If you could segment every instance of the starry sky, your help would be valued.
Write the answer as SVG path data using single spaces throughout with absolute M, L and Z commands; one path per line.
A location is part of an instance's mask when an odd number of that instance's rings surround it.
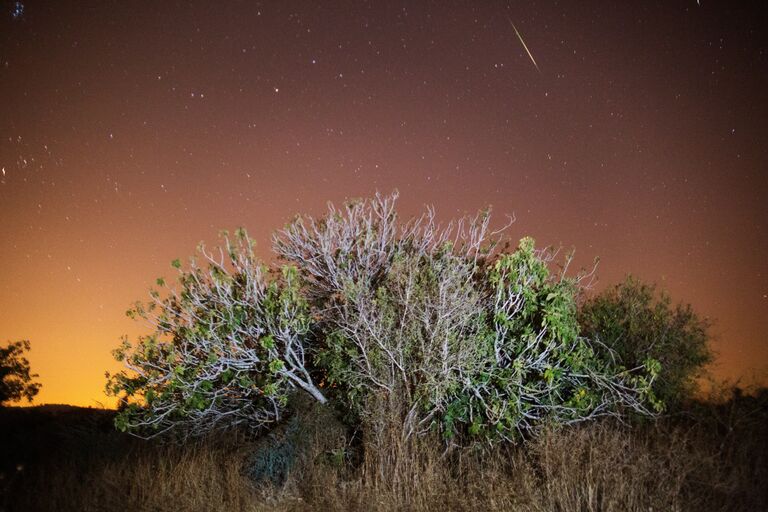
M 509 237 L 535 236 L 538 243 L 575 247 L 579 265 L 601 257 L 596 291 L 631 273 L 658 284 L 714 321 L 717 378 L 768 381 L 768 143 L 768 38 L 759 13 L 760 2 L 688 0 L 639 1 L 505 2 L 404 1 L 48 2 L 0 2 L 0 341 L 31 339 L 30 361 L 44 386 L 36 403 L 104 404 L 104 371 L 117 369 L 109 353 L 124 333 L 132 336 L 148 330 L 123 314 L 160 276 L 173 277 L 170 260 L 191 255 L 198 241 L 214 242 L 219 229 L 245 226 L 257 241 L 260 255 L 270 257 L 270 235 L 298 212 L 321 214 L 327 202 L 399 189 L 401 214 L 408 216 L 433 203 L 443 220 L 491 205 L 496 213 L 517 215 Z

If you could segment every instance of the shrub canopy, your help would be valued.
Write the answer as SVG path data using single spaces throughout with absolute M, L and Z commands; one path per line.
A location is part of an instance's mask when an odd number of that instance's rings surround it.
M 113 355 L 129 370 L 108 376 L 107 393 L 118 397 L 122 409 L 116 420 L 118 428 L 149 436 L 162 433 L 174 427 L 185 434 L 200 435 L 215 429 L 243 424 L 255 429 L 280 419 L 292 388 L 301 388 L 322 402 L 326 400 L 309 375 L 304 339 L 310 327 L 309 307 L 301 292 L 300 280 L 296 268 L 286 267 L 271 273 L 254 258 L 251 240 L 243 230 L 237 230 L 233 240 L 225 233 L 223 248 L 210 253 L 201 245 L 198 251 L 199 257 L 190 259 L 188 271 L 183 269 L 180 261 L 176 260 L 171 265 L 178 270 L 179 290 L 169 289 L 165 298 L 156 290 L 150 291 L 151 303 L 138 303 L 126 313 L 131 317 L 148 320 L 155 330 L 132 346 L 126 338 Z M 161 289 L 169 288 L 161 277 L 156 282 Z
M 665 292 L 657 293 L 656 287 L 629 276 L 623 282 L 586 301 L 580 311 L 579 320 L 586 335 L 602 343 L 595 345 L 601 353 L 605 353 L 608 347 L 617 355 L 621 364 L 630 368 L 641 366 L 646 359 L 651 358 L 660 363 L 660 372 L 653 385 L 654 393 L 669 406 L 676 404 L 692 395 L 696 388 L 696 380 L 701 374 L 704 366 L 713 360 L 708 344 L 708 321 L 697 316 L 689 304 L 673 304 L 669 295 Z
M 202 268 L 193 257 L 187 271 L 178 262 L 180 292 L 170 289 L 165 297 L 153 290 L 149 306 L 138 305 L 128 313 L 152 321 L 156 331 L 133 346 L 127 341 L 114 353 L 130 370 L 110 377 L 109 392 L 120 396 L 124 407 L 117 426 L 135 432 L 159 433 L 176 426 L 195 434 L 244 422 L 255 428 L 279 419 L 291 389 L 300 388 L 322 402 L 326 394 L 342 405 L 367 436 L 381 438 L 385 429 L 395 429 L 403 440 L 435 430 L 452 442 L 481 443 L 522 438 L 549 422 L 568 423 L 630 412 L 653 415 L 662 407 L 651 389 L 660 365 L 649 356 L 630 369 L 620 364 L 609 349 L 580 334 L 576 304 L 581 276 L 566 276 L 569 257 L 559 272 L 551 273 L 554 251 L 536 249 L 533 239 L 523 238 L 515 251 L 499 250 L 500 232 L 491 232 L 488 211 L 440 226 L 432 209 L 407 222 L 399 223 L 394 206 L 397 194 L 332 206 L 323 218 L 299 217 L 274 236 L 274 250 L 287 266 L 278 274 L 256 263 L 248 236 L 239 230 L 233 243 L 227 236 L 217 258 L 201 247 Z

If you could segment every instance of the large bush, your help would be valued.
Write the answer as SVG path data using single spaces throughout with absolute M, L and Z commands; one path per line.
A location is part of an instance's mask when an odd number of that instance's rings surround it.
M 332 207 L 323 219 L 298 218 L 274 239 L 278 254 L 297 266 L 304 278 L 322 336 L 316 341 L 317 363 L 340 398 L 380 435 L 384 414 L 405 437 L 437 428 L 449 440 L 458 434 L 471 441 L 515 438 L 533 431 L 548 421 L 573 422 L 629 410 L 652 415 L 660 406 L 649 389 L 659 365 L 651 359 L 631 371 L 614 363 L 613 359 L 593 349 L 590 340 L 579 336 L 576 308 L 577 278 L 549 274 L 550 251 L 535 250 L 533 239 L 524 238 L 515 253 L 495 252 L 499 241 L 490 231 L 487 213 L 439 227 L 431 210 L 413 221 L 398 224 L 394 208 L 395 196 L 351 203 L 343 211 Z
M 586 301 L 580 311 L 580 323 L 585 334 L 601 342 L 595 346 L 604 353 L 608 347 L 619 356 L 621 364 L 631 368 L 641 365 L 648 357 L 659 361 L 661 367 L 658 378 L 652 385 L 656 395 L 670 406 L 690 397 L 696 388 L 696 380 L 702 373 L 704 366 L 712 360 L 712 354 L 708 345 L 708 321 L 699 317 L 689 304 L 673 304 L 669 295 L 664 292 L 658 293 L 656 287 L 629 276 L 621 283 Z
M 409 446 L 424 433 L 438 433 L 451 442 L 471 443 L 518 439 L 551 422 L 562 424 L 630 412 L 653 415 L 661 406 L 650 389 L 659 366 L 650 356 L 631 369 L 616 363 L 614 355 L 580 334 L 575 310 L 580 278 L 549 270 L 555 253 L 536 249 L 533 240 L 525 237 L 515 251 L 499 250 L 500 235 L 491 231 L 487 211 L 440 227 L 432 210 L 409 222 L 399 222 L 395 210 L 396 194 L 332 207 L 323 218 L 298 217 L 274 237 L 274 251 L 288 265 L 277 276 L 256 262 L 248 237 L 241 231 L 214 256 L 201 247 L 202 268 L 193 257 L 186 272 L 177 261 L 180 290 L 152 291 L 149 305 L 138 304 L 129 314 L 150 320 L 156 330 L 133 345 L 127 342 L 114 353 L 129 369 L 111 377 L 108 390 L 121 397 L 123 407 L 117 426 L 149 436 L 176 427 L 192 435 L 245 422 L 254 429 L 279 419 L 293 387 L 305 391 L 323 403 L 328 394 L 348 412 L 348 418 L 363 436 L 367 452 L 407 461 Z M 393 454 L 394 447 L 406 447 L 402 455 Z

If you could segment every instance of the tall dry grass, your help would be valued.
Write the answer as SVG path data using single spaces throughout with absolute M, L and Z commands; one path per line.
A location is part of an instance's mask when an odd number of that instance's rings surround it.
M 49 454 L 38 454 L 34 460 L 17 464 L 21 469 L 11 468 L 7 491 L 0 502 L 0 510 L 81 511 L 129 510 L 144 511 L 204 511 L 262 510 L 254 490 L 243 476 L 242 469 L 250 444 L 236 435 L 220 440 L 210 440 L 183 446 L 147 444 L 131 439 L 119 439 L 114 433 L 92 432 L 87 435 L 58 435 L 54 447 L 47 443 L 43 449 Z
M 683 415 L 632 426 L 609 421 L 548 430 L 539 438 L 523 446 L 503 446 L 482 453 L 457 450 L 446 452 L 441 444 L 424 439 L 411 446 L 398 446 L 400 437 L 378 440 L 391 449 L 387 457 L 370 458 L 327 408 L 315 407 L 263 439 L 253 440 L 234 434 L 182 446 L 150 443 L 128 438 L 111 431 L 107 421 L 83 427 L 83 421 L 55 422 L 57 429 L 18 432 L 4 425 L 4 438 L 28 444 L 6 452 L 26 465 L 18 472 L 10 463 L 2 466 L 0 510 L 260 511 L 337 510 L 414 510 L 611 511 L 656 510 L 673 511 L 768 510 L 768 450 L 764 442 L 768 437 L 768 400 L 740 396 L 719 405 L 700 406 Z M 370 465 L 374 461 L 394 464 L 388 471 Z M 263 478 L 272 469 L 280 478 Z M 392 480 L 392 468 L 400 475 Z M 408 453 L 409 460 L 396 460 Z

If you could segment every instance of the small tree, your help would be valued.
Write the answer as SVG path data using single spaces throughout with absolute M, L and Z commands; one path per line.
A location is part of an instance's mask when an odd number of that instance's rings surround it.
M 493 244 L 488 232 L 489 216 L 484 214 L 440 227 L 431 208 L 422 216 L 407 223 L 398 223 L 394 207 L 397 194 L 349 203 L 339 210 L 332 205 L 324 218 L 299 217 L 275 237 L 275 251 L 298 268 L 303 276 L 317 326 L 314 348 L 319 369 L 324 373 L 333 396 L 350 413 L 350 419 L 362 438 L 365 473 L 393 490 L 406 488 L 418 480 L 423 433 L 438 431 L 442 415 L 457 389 L 483 365 L 487 357 L 487 332 L 484 309 L 486 294 L 476 285 L 481 267 Z
M 252 430 L 279 420 L 288 400 L 289 390 L 299 387 L 321 402 L 326 400 L 310 375 L 304 342 L 310 326 L 308 305 L 300 293 L 300 279 L 294 267 L 283 267 L 279 275 L 271 275 L 254 257 L 251 241 L 244 230 L 238 230 L 233 240 L 224 234 L 224 246 L 209 253 L 201 243 L 198 258 L 191 258 L 186 272 L 178 259 L 171 264 L 179 273 L 179 290 L 167 287 L 163 278 L 156 280 L 159 287 L 168 291 L 164 298 L 157 289 L 150 292 L 151 302 L 145 305 L 138 302 L 128 313 L 129 317 L 147 319 L 155 330 L 151 335 L 141 337 L 134 346 L 126 338 L 114 354 L 128 369 L 108 377 L 107 393 L 119 397 L 121 411 L 116 420 L 117 428 L 145 437 L 150 437 L 174 429 L 184 435 L 201 435 L 210 431 L 243 424 Z
M 393 422 L 402 440 L 437 426 L 448 439 L 465 433 L 469 442 L 516 438 L 541 426 L 545 420 L 572 422 L 630 410 L 653 415 L 658 406 L 649 388 L 657 366 L 651 359 L 632 369 L 623 368 L 593 349 L 590 340 L 579 336 L 576 309 L 577 279 L 549 275 L 552 252 L 535 250 L 532 239 L 524 239 L 516 252 L 493 255 L 499 240 L 489 229 L 488 212 L 439 227 L 430 208 L 422 217 L 398 226 L 393 196 L 350 203 L 341 211 L 332 206 L 322 219 L 298 218 L 277 236 L 274 245 L 279 255 L 297 266 L 304 278 L 321 335 L 317 341 L 317 362 L 349 408 L 359 413 L 370 436 L 381 437 L 381 424 Z
M 653 386 L 656 395 L 669 406 L 674 405 L 691 395 L 697 387 L 696 380 L 702 373 L 703 367 L 713 359 L 708 344 L 708 321 L 697 316 L 689 304 L 673 304 L 666 292 L 657 293 L 655 285 L 646 284 L 630 276 L 625 281 L 586 301 L 581 308 L 579 318 L 583 331 L 589 336 L 602 342 L 597 348 L 604 352 L 609 348 L 617 354 L 621 364 L 630 367 L 639 365 L 648 358 L 658 360 L 661 366 L 658 378 Z
M 0 405 L 4 405 L 9 402 L 19 402 L 25 397 L 29 403 L 39 391 L 41 384 L 32 381 L 39 376 L 36 374 L 32 374 L 29 362 L 24 356 L 24 352 L 30 350 L 30 342 L 26 340 L 13 342 L 8 342 L 6 347 L 0 347 Z

